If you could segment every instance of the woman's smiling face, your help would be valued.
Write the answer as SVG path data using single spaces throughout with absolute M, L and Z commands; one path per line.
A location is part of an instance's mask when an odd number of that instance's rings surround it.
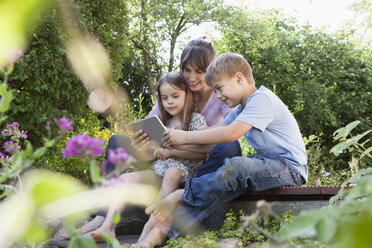
M 184 67 L 183 74 L 188 84 L 191 91 L 195 92 L 199 91 L 203 88 L 207 86 L 205 80 L 205 72 L 189 63 Z

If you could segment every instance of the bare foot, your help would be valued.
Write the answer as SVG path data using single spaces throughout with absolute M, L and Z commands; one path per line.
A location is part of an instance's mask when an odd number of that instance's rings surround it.
M 137 242 L 137 244 L 141 243 L 147 236 L 148 234 L 152 229 L 158 222 L 158 219 L 153 215 L 151 215 L 149 219 L 146 223 L 139 238 Z
M 97 229 L 93 231 L 87 233 L 87 234 L 92 236 L 97 243 L 100 242 L 104 242 L 103 237 L 102 239 L 102 234 L 104 233 L 109 236 L 114 237 L 116 237 L 115 230 L 115 225 L 111 223 L 112 224 L 107 225 L 103 225 Z
M 80 229 L 80 234 L 85 234 L 89 232 L 93 231 L 99 228 L 103 223 L 105 219 L 105 217 L 103 216 L 99 216 L 97 215 L 90 221 L 84 224 Z
M 137 243 L 130 246 L 132 248 L 140 248 L 138 247 L 145 248 L 157 246 L 162 246 L 165 244 L 166 238 L 166 234 L 163 233 L 159 228 L 155 227 L 148 233 L 148 234 L 146 238 L 142 241 Z
M 178 190 L 174 192 L 169 194 L 165 197 L 164 198 L 161 203 L 157 204 L 153 204 L 149 206 L 145 209 L 145 213 L 149 215 L 149 214 L 153 213 L 155 216 L 159 221 L 163 222 L 168 219 L 173 212 L 177 205 L 183 192 Z

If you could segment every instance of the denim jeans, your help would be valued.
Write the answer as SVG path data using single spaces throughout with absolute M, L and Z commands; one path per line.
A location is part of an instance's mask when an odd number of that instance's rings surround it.
M 224 164 L 224 159 L 226 158 L 230 158 L 243 155 L 242 154 L 241 147 L 239 142 L 237 139 L 236 141 L 229 143 L 222 144 L 218 144 L 214 147 L 210 153 L 208 158 L 204 163 L 202 167 L 195 173 L 194 177 L 199 177 L 210 173 L 215 171 L 219 168 Z
M 208 216 L 220 206 L 243 194 L 248 190 L 255 191 L 259 191 L 282 186 L 301 186 L 304 182 L 303 178 L 283 159 L 279 157 L 270 158 L 260 155 L 254 155 L 250 157 L 237 157 L 225 159 L 224 165 L 215 172 L 186 181 L 185 189 L 181 199 L 181 205 L 175 210 L 175 219 L 177 220 L 168 233 L 168 238 L 177 238 L 183 230 L 195 230 L 198 224 L 202 223 Z

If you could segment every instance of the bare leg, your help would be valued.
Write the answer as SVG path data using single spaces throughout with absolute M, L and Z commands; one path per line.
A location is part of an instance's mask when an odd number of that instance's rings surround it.
M 125 208 L 125 204 L 124 204 L 118 208 L 110 207 L 107 213 L 106 217 L 100 216 L 100 224 L 94 228 L 87 228 L 89 227 L 93 227 L 93 223 L 89 222 L 82 227 L 82 230 L 89 230 L 83 233 L 88 233 L 92 235 L 95 239 L 99 240 L 104 232 L 105 233 L 111 236 L 115 236 L 115 226 L 112 221 L 113 217 L 116 212 L 121 213 Z M 153 172 L 154 171 L 141 171 L 137 172 L 134 172 L 122 174 L 120 177 L 124 179 L 126 182 L 137 183 L 147 183 L 157 184 L 158 180 Z
M 184 189 L 179 189 L 169 194 L 164 198 L 160 204 L 155 204 L 151 205 L 145 209 L 146 214 L 148 214 L 148 215 L 152 213 L 158 220 L 162 222 L 166 220 L 170 217 L 174 210 L 177 206 L 181 198 L 184 191 Z
M 176 168 L 170 168 L 168 169 L 167 169 L 163 177 L 162 184 L 160 191 L 160 194 L 162 198 L 163 198 L 169 194 L 170 193 L 175 191 L 178 187 L 180 181 L 182 177 L 182 172 L 180 169 Z
M 163 198 L 176 190 L 182 177 L 182 171 L 177 168 L 170 168 L 168 169 L 167 169 L 164 175 L 162 184 L 160 192 L 161 197 Z M 150 219 L 148 221 L 145 225 L 143 230 L 136 244 L 135 245 L 142 244 L 157 223 L 160 221 L 156 220 L 155 216 L 150 213 L 149 211 L 148 215 L 150 215 Z

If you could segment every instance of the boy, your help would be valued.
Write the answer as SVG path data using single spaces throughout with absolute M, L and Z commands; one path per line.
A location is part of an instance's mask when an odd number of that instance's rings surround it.
M 204 220 L 219 206 L 239 196 L 248 190 L 259 191 L 282 186 L 299 186 L 306 183 L 308 174 L 307 167 L 307 157 L 304 143 L 299 128 L 295 119 L 281 100 L 271 91 L 263 86 L 256 89 L 251 67 L 243 57 L 237 54 L 228 53 L 218 56 L 208 67 L 205 77 L 207 83 L 216 93 L 219 99 L 230 107 L 239 106 L 219 125 L 197 131 L 188 132 L 177 130 L 166 130 L 163 139 L 166 145 L 176 147 L 180 145 L 199 144 L 199 152 L 209 144 L 229 143 L 244 136 L 256 151 L 255 155 L 248 157 L 241 157 L 225 158 L 223 166 L 215 172 L 192 179 L 186 183 L 185 189 L 174 192 L 173 199 L 181 198 L 182 205 L 177 209 L 177 216 L 186 216 L 186 221 L 181 224 L 191 231 L 190 226 L 200 223 Z M 179 233 L 172 233 L 173 229 L 167 234 L 171 238 L 176 238 Z M 151 209 L 158 216 L 163 215 L 157 210 Z

